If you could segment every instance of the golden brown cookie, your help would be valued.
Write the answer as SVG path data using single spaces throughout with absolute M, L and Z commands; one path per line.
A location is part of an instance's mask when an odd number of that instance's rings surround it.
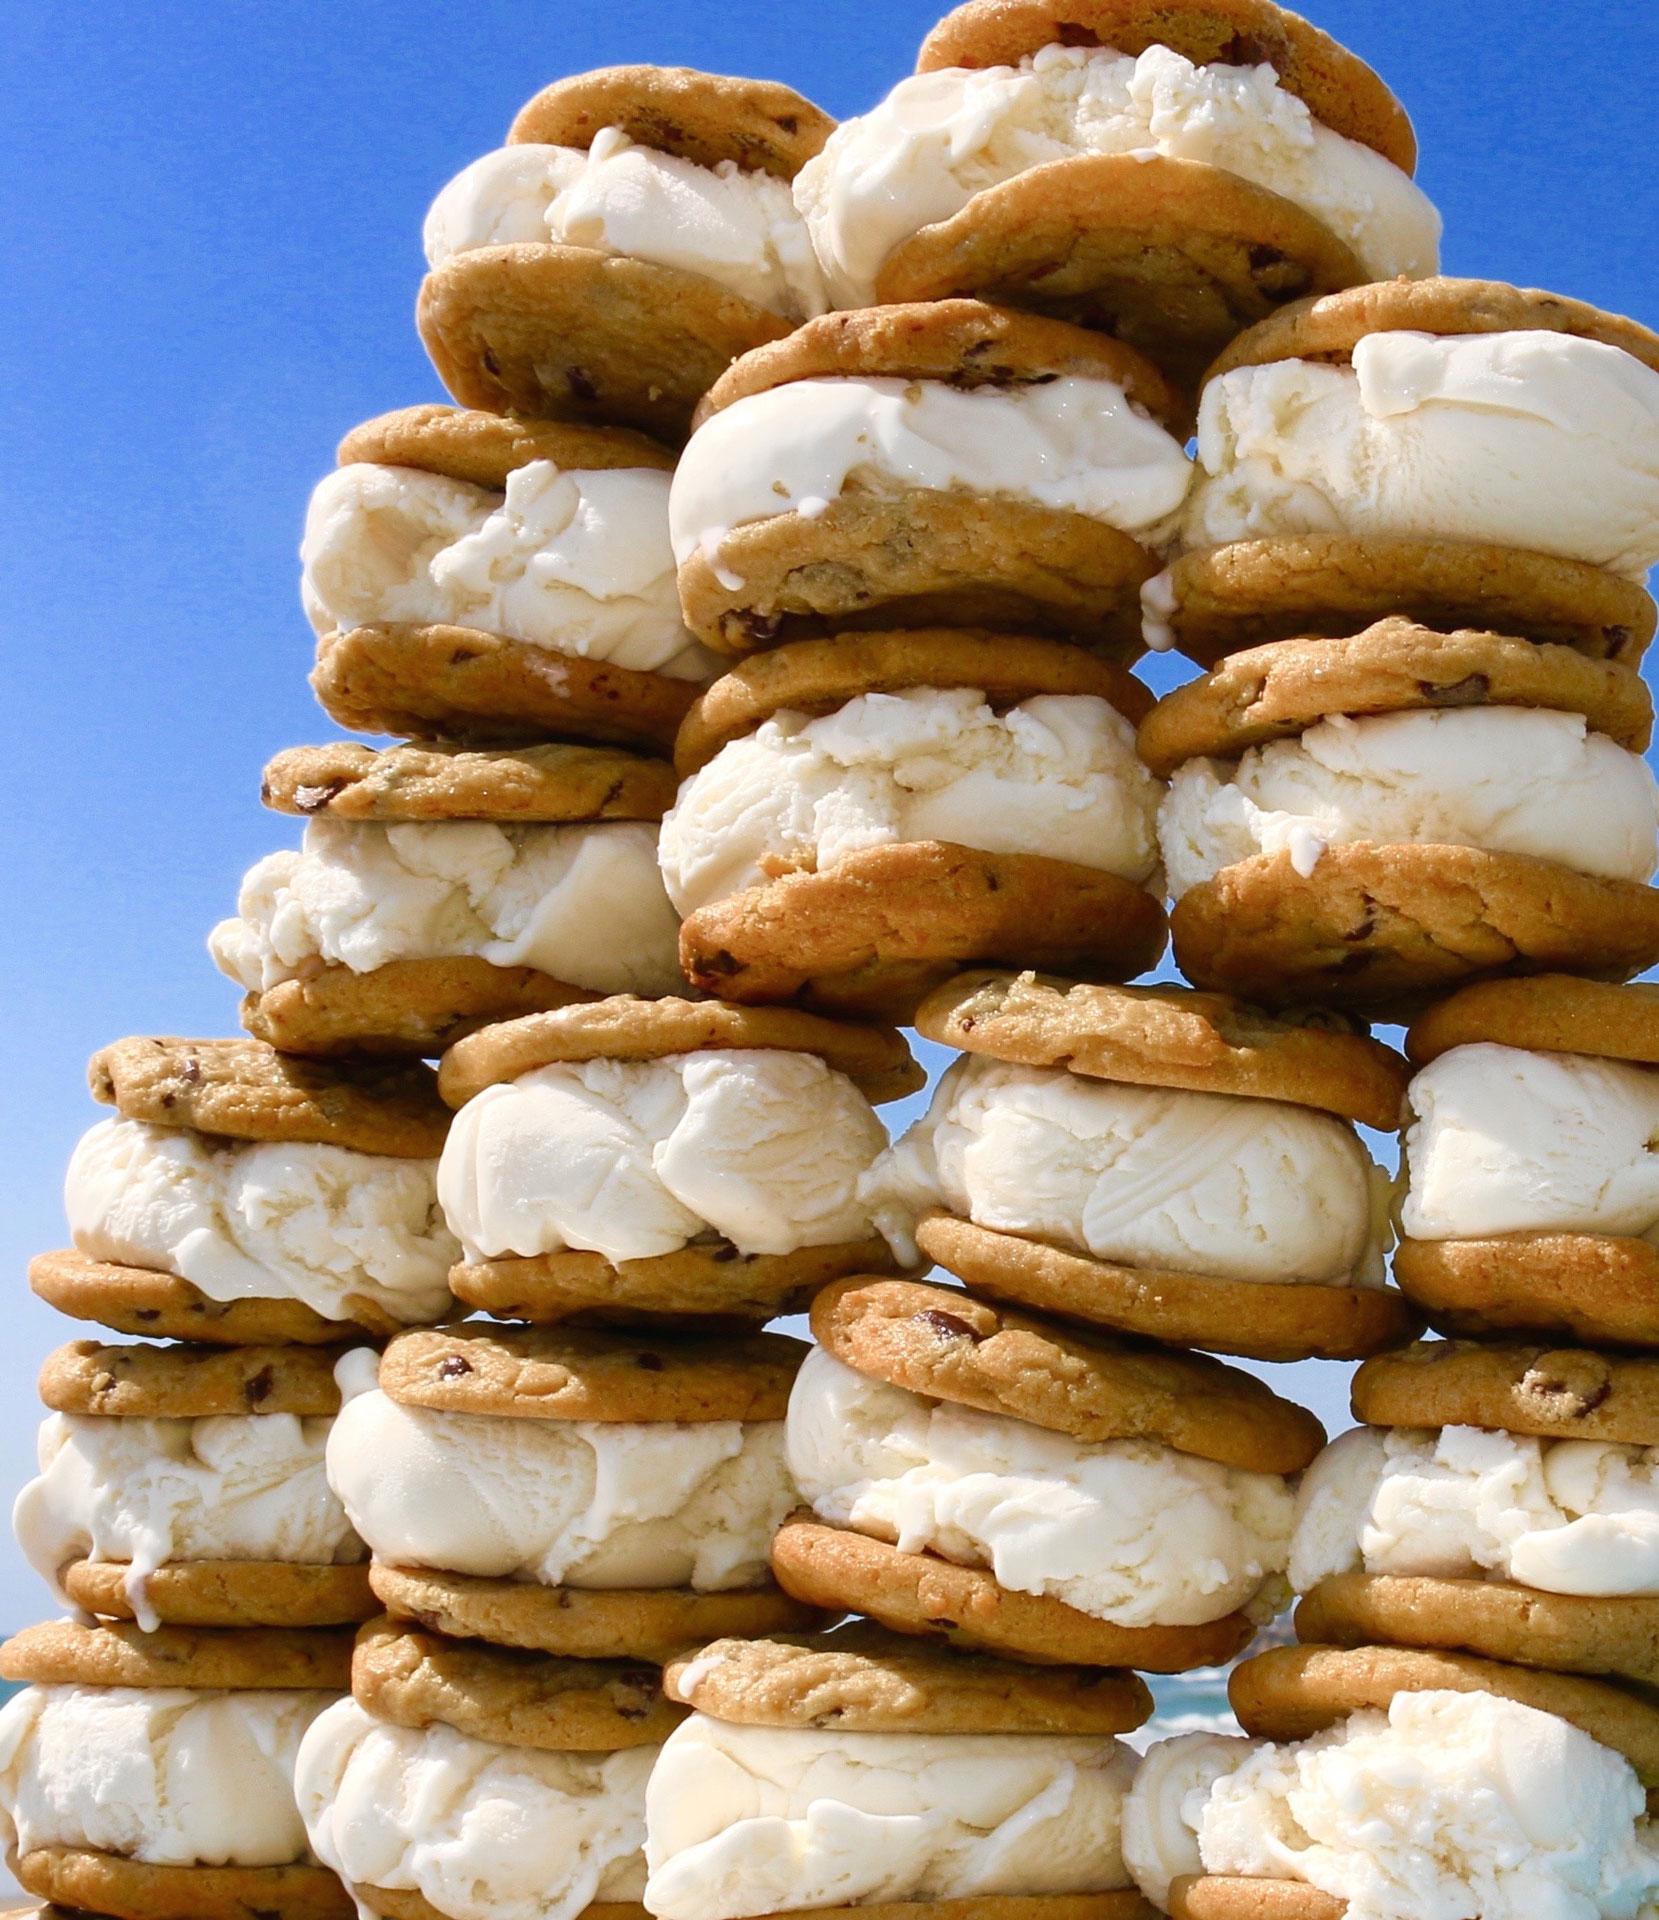
M 395 1567 L 376 1562 L 370 1568 L 370 1586 L 394 1618 L 411 1620 L 438 1635 L 591 1660 L 644 1660 L 660 1665 L 682 1653 L 721 1638 L 809 1632 L 827 1625 L 842 1609 L 804 1605 L 776 1586 L 704 1593 L 686 1589 L 593 1590 L 471 1577 L 424 1569 Z
M 958 1291 L 909 1281 L 851 1279 L 828 1286 L 812 1304 L 813 1336 L 834 1357 L 861 1373 L 918 1394 L 1029 1422 L 1093 1445 L 1116 1439 L 1142 1438 L 1235 1468 L 1276 1474 L 1295 1473 L 1310 1463 L 1324 1443 L 1324 1429 L 1309 1411 L 1277 1397 L 1259 1378 L 1200 1355 L 1148 1350 L 992 1306 Z
M 390 1343 L 379 1365 L 379 1388 L 396 1402 L 443 1411 L 511 1418 L 616 1422 L 770 1421 L 784 1418 L 791 1384 L 808 1347 L 787 1335 L 760 1332 L 714 1336 L 676 1335 L 661 1340 L 624 1328 L 466 1326 L 405 1331 Z
M 426 403 L 382 414 L 352 429 L 338 445 L 338 465 L 365 463 L 415 468 L 503 493 L 511 473 L 532 462 L 549 461 L 564 470 L 586 471 L 643 468 L 671 471 L 675 463 L 673 452 L 644 436 L 622 429 L 584 426 L 566 422 L 529 420 Z
M 1440 1333 L 1475 1340 L 1516 1334 L 1556 1336 L 1591 1345 L 1659 1348 L 1659 1249 L 1634 1237 L 1544 1232 L 1444 1241 L 1403 1240 L 1394 1252 L 1393 1269 L 1397 1283 Z
M 55 1350 L 44 1363 L 39 1378 L 40 1398 L 48 1408 L 65 1414 L 173 1418 L 282 1413 L 305 1417 L 330 1416 L 339 1411 L 340 1397 L 333 1370 L 344 1349 L 309 1346 L 110 1346 L 94 1341 L 76 1341 Z
M 1475 543 L 1299 534 L 1236 542 L 1195 551 L 1176 558 L 1157 585 L 1172 608 L 1166 620 L 1180 650 L 1207 668 L 1236 649 L 1294 638 L 1351 636 L 1392 615 L 1448 634 L 1465 628 L 1511 635 L 1635 667 L 1654 634 L 1659 608 L 1641 585 L 1580 561 Z
M 1348 1910 L 1346 1901 L 1299 1881 L 1249 1877 L 1200 1875 L 1177 1877 L 1171 1884 L 1169 1896 L 1171 1920 L 1342 1920 Z
M 751 733 L 781 712 L 827 715 L 865 694 L 896 693 L 915 688 L 972 689 L 999 713 L 1039 694 L 1103 698 L 1134 724 L 1144 719 L 1153 705 L 1150 690 L 1126 670 L 1073 645 L 1027 636 L 1009 636 L 974 630 L 940 629 L 849 634 L 777 647 L 738 661 L 698 699 L 683 723 L 675 744 L 675 770 L 683 781 L 711 762 L 726 744 Z
M 1659 889 L 1585 875 L 1551 861 L 1460 846 L 1360 843 L 1327 847 L 1310 876 L 1299 874 L 1288 851 L 1238 861 L 1184 895 L 1169 916 L 1175 960 L 1197 986 L 1234 992 L 1272 1007 L 1312 1002 L 1349 1008 L 1375 1019 L 1413 1013 L 1429 998 L 1480 977 L 1547 971 L 1574 971 L 1623 978 L 1659 962 Z
M 29 1284 L 36 1295 L 66 1316 L 95 1322 L 124 1334 L 224 1346 L 327 1345 L 344 1341 L 362 1332 L 392 1332 L 396 1326 L 369 1318 L 357 1323 L 329 1320 L 298 1300 L 270 1299 L 212 1300 L 189 1282 L 174 1275 L 95 1260 L 70 1248 L 38 1255 L 29 1263 Z
M 145 1607 L 165 1625 L 184 1627 L 252 1628 L 265 1627 L 310 1628 L 355 1624 L 374 1616 L 379 1606 L 369 1586 L 367 1564 L 330 1565 L 245 1561 L 201 1561 L 164 1564 L 143 1578 Z M 59 1569 L 59 1581 L 70 1600 L 90 1614 L 118 1620 L 133 1620 L 136 1611 L 126 1589 L 127 1564 L 80 1560 Z
M 348 1689 L 352 1638 L 350 1631 L 270 1627 L 223 1629 L 165 1626 L 148 1634 L 123 1621 L 85 1626 L 61 1620 L 26 1628 L 0 1645 L 0 1678 L 32 1684 L 244 1690 Z
M 810 1640 L 722 1640 L 680 1659 L 665 1671 L 662 1684 L 670 1699 L 723 1722 L 774 1727 L 881 1733 L 1111 1735 L 1133 1730 L 1152 1716 L 1152 1698 L 1143 1681 L 1131 1673 L 1076 1666 L 1033 1666 L 951 1649 L 857 1620 Z
M 1356 1419 L 1375 1426 L 1427 1428 L 1466 1425 L 1550 1438 L 1568 1438 L 1649 1446 L 1659 1445 L 1659 1358 L 1517 1344 L 1479 1344 L 1467 1341 L 1425 1341 L 1366 1361 L 1353 1377 L 1352 1404 Z
M 931 994 L 915 1015 L 917 1031 L 942 1045 L 1035 1067 L 1060 1068 L 1092 1078 L 1286 1102 L 1323 1110 L 1386 1132 L 1397 1129 L 1410 1071 L 1395 1051 L 1355 1031 L 1342 1018 L 1305 1010 L 1277 1018 L 1223 993 L 1206 993 L 1170 985 L 1134 986 L 1082 984 L 1036 974 L 976 971 L 960 975 Z
M 1162 903 L 1144 888 L 1103 870 L 1031 854 L 993 853 L 941 841 L 916 841 L 856 849 L 825 870 L 790 872 L 697 909 L 681 924 L 680 963 L 695 987 L 742 1003 L 799 1001 L 820 1010 L 907 1022 L 925 995 L 967 965 L 1031 965 L 1088 978 L 1125 979 L 1155 966 L 1166 943 Z
M 1489 982 L 1468 986 L 1428 1009 L 1413 1022 L 1406 1036 L 1406 1053 L 1415 1066 L 1423 1066 L 1453 1047 L 1486 1042 L 1533 1051 L 1589 1055 L 1659 1066 L 1659 983 L 1613 985 L 1557 973 Z
M 278 812 L 356 821 L 414 821 L 483 820 L 510 824 L 607 820 L 658 820 L 674 800 L 675 772 L 665 761 L 629 754 L 618 748 L 563 743 L 490 751 L 469 750 L 448 742 L 374 750 L 355 742 L 340 741 L 317 747 L 287 749 L 265 766 L 261 802 Z
M 790 331 L 790 322 L 698 274 L 581 247 L 533 243 L 481 248 L 452 255 L 427 275 L 420 290 L 416 324 L 443 384 L 463 406 L 487 411 L 630 427 L 670 445 L 684 441 L 697 402 L 734 358 Z
M 781 1586 L 802 1603 L 832 1611 L 856 1611 L 899 1633 L 945 1637 L 959 1648 L 1045 1665 L 1127 1667 L 1163 1674 L 1222 1664 L 1241 1651 L 1256 1629 L 1242 1612 L 1198 1626 L 1124 1628 L 1083 1613 L 1054 1598 L 1001 1588 L 988 1570 L 958 1565 L 930 1553 L 904 1553 L 883 1541 L 796 1516 L 773 1538 L 772 1567 Z
M 395 1889 L 359 1884 L 353 1889 L 365 1908 L 382 1920 L 452 1920 L 452 1916 L 446 1915 L 414 1890 Z M 581 1910 L 575 1920 L 652 1920 L 641 1903 L 634 1902 L 596 1902 Z
M 1515 1666 L 1464 1654 L 1387 1646 L 1340 1647 L 1305 1645 L 1276 1647 L 1243 1661 L 1229 1676 L 1229 1702 L 1246 1734 L 1279 1742 L 1304 1740 L 1359 1710 L 1386 1710 L 1396 1693 L 1428 1691 L 1478 1692 L 1517 1702 L 1562 1719 L 1629 1761 L 1645 1787 L 1659 1785 L 1659 1704 L 1603 1681 Z
M 350 1680 L 355 1700 L 376 1719 L 416 1730 L 440 1722 L 479 1740 L 540 1750 L 605 1752 L 660 1743 L 686 1715 L 663 1692 L 661 1672 L 654 1664 L 564 1659 L 532 1651 L 450 1639 L 381 1615 L 358 1632 Z
M 1409 1340 L 1422 1330 L 1422 1315 L 1393 1288 L 1244 1281 L 1108 1263 L 1029 1237 L 990 1230 L 945 1212 L 932 1212 L 918 1222 L 915 1238 L 923 1253 L 956 1276 L 973 1293 L 1160 1343 L 1267 1361 L 1359 1359 Z
M 166 1037 L 129 1037 L 98 1050 L 89 1064 L 88 1083 L 94 1098 L 132 1120 L 249 1140 L 326 1144 L 371 1154 L 433 1159 L 441 1152 L 449 1121 L 432 1069 L 418 1062 L 359 1060 L 332 1064 L 286 1056 L 253 1039 L 190 1040 Z
M 820 150 L 835 128 L 835 121 L 803 96 L 778 82 L 717 75 L 682 67 L 625 64 L 565 77 L 540 91 L 517 115 L 508 134 L 508 144 L 533 143 L 587 150 L 600 130 L 616 127 L 634 143 L 712 169 L 729 160 L 746 172 L 764 172 L 789 181 Z
M 444 1056 L 438 1080 L 443 1097 L 457 1109 L 489 1085 L 511 1082 L 535 1068 L 558 1062 L 659 1059 L 703 1050 L 783 1050 L 816 1054 L 831 1070 L 846 1075 L 874 1104 L 902 1098 L 921 1089 L 926 1077 L 901 1034 L 890 1028 L 845 1025 L 792 1009 L 740 1007 L 668 997 L 652 1000 L 617 994 L 589 1005 L 569 1007 L 497 1026 L 457 1044 Z
M 917 71 L 1014 65 L 1048 45 L 1101 47 L 1136 56 L 1154 44 L 1168 46 L 1196 65 L 1272 66 L 1281 87 L 1303 101 L 1317 120 L 1339 134 L 1372 148 L 1409 175 L 1416 164 L 1416 140 L 1404 109 L 1373 69 L 1308 21 L 1266 0 L 969 0 L 946 15 L 929 33 L 918 56 Z
M 15 1875 L 24 1889 L 77 1916 L 98 1915 L 110 1920 L 286 1920 L 354 1920 L 355 1906 L 341 1882 L 328 1868 L 306 1863 L 262 1867 L 157 1865 L 90 1849 L 52 1846 L 16 1856 Z
M 1288 639 L 1232 654 L 1208 673 L 1166 695 L 1139 728 L 1139 753 L 1157 776 L 1167 778 L 1184 762 L 1202 756 L 1229 758 L 1276 739 L 1293 738 L 1330 715 L 1366 716 L 1398 711 L 1501 705 L 1580 713 L 1592 729 L 1635 751 L 1644 751 L 1652 736 L 1653 699 L 1634 669 L 1565 647 L 1465 629 L 1447 635 L 1391 615 L 1352 637 Z
M 471 628 L 387 622 L 321 636 L 310 683 L 325 713 L 346 729 L 419 738 L 457 737 L 476 742 L 517 743 L 554 736 L 616 743 L 665 754 L 671 750 L 677 728 L 699 691 L 698 682 L 616 666 Z

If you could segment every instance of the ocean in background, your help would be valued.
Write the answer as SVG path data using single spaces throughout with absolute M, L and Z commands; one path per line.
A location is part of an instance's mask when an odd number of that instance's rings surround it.
M 1156 1703 L 1154 1717 L 1135 1732 L 1122 1736 L 1128 1745 L 1141 1753 L 1155 1741 L 1192 1732 L 1238 1734 L 1242 1731 L 1228 1705 L 1227 1680 L 1231 1666 L 1200 1669 L 1180 1675 L 1145 1676 Z

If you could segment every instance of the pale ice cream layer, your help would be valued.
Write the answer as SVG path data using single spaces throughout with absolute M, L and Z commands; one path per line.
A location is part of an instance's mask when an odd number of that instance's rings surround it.
M 208 949 L 220 969 L 248 989 L 262 990 L 339 963 L 361 974 L 396 961 L 475 956 L 502 968 L 527 966 L 592 992 L 657 994 L 685 990 L 677 956 L 678 923 L 657 869 L 655 824 L 631 821 L 501 826 L 487 821 L 382 824 L 320 818 L 307 822 L 300 850 L 274 852 L 249 869 L 238 895 L 238 915 L 214 927 Z
M 770 1539 L 798 1499 L 786 1466 L 783 1422 L 609 1423 L 458 1414 L 402 1405 L 374 1389 L 349 1399 L 334 1424 L 327 1448 L 328 1478 L 357 1531 L 382 1561 L 483 1577 L 598 1589 L 690 1586 L 709 1591 L 756 1586 L 766 1579 Z
M 788 1467 L 819 1518 L 890 1542 L 906 1553 L 931 1551 L 959 1564 L 990 1568 L 1001 1587 L 1054 1598 L 1084 1613 L 1126 1627 L 1191 1625 L 1214 1620 L 1249 1604 L 1286 1562 L 1294 1498 L 1281 1476 L 1231 1468 L 1143 1439 L 1090 1444 L 1019 1420 L 925 1397 L 854 1372 L 820 1348 L 804 1361 L 791 1397 L 788 1424 Z
M 127 1563 L 126 1591 L 146 1632 L 158 1624 L 146 1597 L 146 1576 L 165 1563 L 234 1560 L 321 1564 L 361 1560 L 365 1551 L 326 1481 L 323 1456 L 331 1419 L 280 1414 L 187 1418 L 104 1417 L 51 1413 L 39 1429 L 39 1475 L 22 1489 L 13 1508 L 13 1529 L 28 1560 L 67 1605 L 58 1583 L 59 1569 L 74 1559 Z
M 1414 1076 L 1407 1096 L 1412 1117 L 1403 1142 L 1408 1183 L 1400 1211 L 1403 1234 L 1412 1239 L 1443 1240 L 1533 1231 L 1604 1234 L 1659 1239 L 1659 1070 L 1624 1062 L 1479 1043 L 1450 1049 Z
M 311 496 L 302 548 L 302 603 L 319 634 L 377 623 L 448 624 L 500 634 L 550 651 L 549 680 L 557 682 L 559 653 L 697 681 L 708 677 L 711 657 L 690 637 L 681 620 L 667 520 L 670 475 L 650 468 L 566 471 L 543 459 L 511 472 L 504 493 L 422 470 L 367 463 L 347 464 L 323 478 Z
M 1371 333 L 1354 346 L 1351 367 L 1295 359 L 1233 369 L 1205 387 L 1198 422 L 1199 476 L 1182 527 L 1186 546 L 1302 534 L 1479 542 L 1579 560 L 1640 580 L 1659 558 L 1659 373 L 1617 346 L 1544 330 L 1441 337 L 1415 332 Z
M 1359 843 L 1449 845 L 1545 859 L 1600 878 L 1645 882 L 1654 872 L 1659 789 L 1644 759 L 1590 729 L 1580 714 L 1498 706 L 1327 718 L 1297 737 L 1249 749 L 1236 763 L 1197 758 L 1177 769 L 1159 812 L 1159 835 L 1171 893 L 1177 899 L 1238 861 L 1286 852 L 1303 877 L 1313 874 L 1327 847 Z
M 1200 1872 L 1303 1882 L 1346 1902 L 1349 1920 L 1635 1920 L 1659 1888 L 1659 1851 L 1635 1771 L 1624 1758 L 1552 1714 L 1486 1694 L 1433 1691 L 1396 1694 L 1387 1712 L 1361 1711 L 1308 1740 L 1278 1745 L 1192 1734 L 1149 1750 L 1128 1797 L 1123 1822 L 1125 1854 L 1140 1886 L 1155 1900 L 1179 1874 Z
M 618 128 L 605 128 L 584 150 L 531 143 L 508 145 L 471 163 L 442 189 L 426 217 L 423 239 L 429 266 L 474 248 L 527 243 L 572 245 L 702 275 L 755 305 L 797 322 L 823 312 L 828 304 L 821 270 L 788 182 L 762 171 L 745 171 L 729 159 L 711 168 L 634 143 Z
M 322 1691 L 220 1691 L 56 1685 L 27 1687 L 0 1708 L 0 1842 L 23 1853 L 52 1846 L 91 1849 L 158 1865 L 282 1866 L 306 1858 L 306 1836 L 293 1796 L 296 1753 L 308 1724 L 338 1696 Z
M 870 1208 L 857 1196 L 860 1178 L 887 1145 L 887 1133 L 854 1083 L 811 1054 L 756 1049 L 709 1050 L 645 1061 L 554 1063 L 484 1090 L 455 1115 L 439 1166 L 438 1191 L 449 1224 L 474 1260 L 582 1248 L 616 1261 L 667 1255 L 704 1236 L 719 1236 L 746 1254 L 774 1254 L 865 1239 L 873 1232 Z
M 926 1112 L 874 1166 L 860 1189 L 880 1228 L 902 1252 L 910 1253 L 915 1220 L 925 1211 L 941 1207 L 988 1229 L 1042 1238 L 1113 1263 L 1248 1280 L 1382 1285 L 1390 1184 L 1346 1121 L 1289 1103 L 1111 1082 L 969 1054 L 945 1071 Z
M 1581 1440 L 1554 1440 L 1461 1426 L 1435 1430 L 1357 1428 L 1326 1447 L 1302 1479 L 1289 1565 L 1290 1582 L 1301 1593 L 1334 1575 L 1355 1571 L 1448 1579 L 1491 1577 L 1558 1594 L 1609 1596 L 1659 1593 L 1659 1449 Z
M 1107 1891 L 1129 1885 L 1118 1844 L 1120 1807 L 1134 1770 L 1134 1755 L 1114 1739 L 1081 1736 L 855 1733 L 733 1725 L 694 1713 L 664 1743 L 647 1789 L 647 1909 L 662 1920 L 740 1920 L 741 1916 L 882 1902 Z
M 792 870 L 828 870 L 852 852 L 895 843 L 942 841 L 993 852 L 1047 856 L 1148 883 L 1157 867 L 1156 810 L 1162 788 L 1137 757 L 1134 727 L 1102 698 L 1040 695 L 998 714 L 974 690 L 918 688 L 895 694 L 864 693 L 822 718 L 782 711 L 749 736 L 733 741 L 685 783 L 662 828 L 658 855 L 670 897 L 683 914 Z
M 957 387 L 936 379 L 886 377 L 801 379 L 741 398 L 715 413 L 691 436 L 674 476 L 668 509 L 674 554 L 682 564 L 701 551 L 730 589 L 743 582 L 720 565 L 721 546 L 730 529 L 792 512 L 814 519 L 846 492 L 955 491 L 1016 500 L 1097 519 L 1155 548 L 1170 541 L 1194 470 L 1182 445 L 1108 379 L 1069 375 L 1022 387 Z
M 1135 58 L 1114 50 L 1046 46 L 1014 67 L 939 70 L 906 78 L 872 112 L 843 123 L 797 177 L 794 192 L 827 275 L 832 301 L 841 308 L 873 305 L 877 276 L 890 251 L 923 227 L 950 219 L 978 193 L 1038 165 L 1086 154 L 1155 155 L 1213 165 L 1275 192 L 1315 216 L 1351 247 L 1372 279 L 1433 274 L 1438 267 L 1439 214 L 1406 174 L 1374 151 L 1321 125 L 1299 98 L 1282 88 L 1271 66 L 1196 65 L 1168 47 L 1154 44 Z
M 326 1144 L 234 1141 L 114 1117 L 98 1123 L 77 1143 L 66 1177 L 65 1203 L 74 1246 L 90 1258 L 176 1274 L 215 1300 L 297 1298 L 328 1319 L 351 1318 L 353 1296 L 360 1296 L 402 1323 L 433 1321 L 452 1304 L 447 1276 L 461 1249 L 442 1222 L 435 1186 L 437 1162 L 368 1154 Z
M 647 1745 L 612 1752 L 544 1751 L 475 1739 L 439 1722 L 417 1730 L 376 1721 L 351 1699 L 342 1699 L 313 1721 L 300 1748 L 294 1786 L 312 1851 L 350 1885 L 418 1894 L 450 1920 L 571 1920 L 594 1901 L 637 1901 L 644 1884 L 645 1782 L 659 1749 Z

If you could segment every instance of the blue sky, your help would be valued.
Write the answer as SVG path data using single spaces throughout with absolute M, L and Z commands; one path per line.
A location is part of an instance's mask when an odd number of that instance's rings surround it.
M 306 496 L 344 430 L 371 413 L 441 395 L 411 326 L 423 210 L 453 171 L 500 140 L 517 105 L 557 75 L 615 61 L 656 60 L 785 79 L 840 116 L 864 109 L 907 69 L 936 9 L 931 0 L 726 0 L 718 7 L 616 0 L 589 13 L 514 0 L 275 0 L 0 3 L 9 76 L 0 121 L 0 371 L 0 526 L 7 551 L 2 831 L 5 835 L 3 1149 L 8 1193 L 0 1219 L 8 1309 L 0 1362 L 0 1490 L 30 1471 L 38 1359 L 75 1330 L 32 1302 L 22 1276 L 30 1252 L 62 1243 L 61 1170 L 76 1135 L 97 1115 L 82 1093 L 85 1056 L 126 1031 L 233 1032 L 235 993 L 209 964 L 201 942 L 252 860 L 293 835 L 257 806 L 258 770 L 274 749 L 329 735 L 305 685 L 311 639 L 297 602 L 295 550 Z M 1380 68 L 1413 113 L 1424 153 L 1419 178 L 1447 215 L 1446 269 L 1546 286 L 1659 322 L 1659 173 L 1652 161 L 1651 76 L 1659 67 L 1659 10 L 1648 0 L 1330 0 L 1315 17 Z M 46 1598 L 7 1544 L 0 1554 L 0 1629 L 39 1615 Z M 1338 1369 L 1298 1369 L 1297 1390 L 1332 1420 L 1343 1407 Z

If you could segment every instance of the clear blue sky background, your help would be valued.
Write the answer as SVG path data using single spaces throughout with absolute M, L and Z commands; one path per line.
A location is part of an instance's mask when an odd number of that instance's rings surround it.
M 30 1471 L 38 1359 L 75 1330 L 34 1303 L 23 1282 L 27 1255 L 62 1242 L 61 1169 L 76 1136 L 97 1115 L 82 1091 L 86 1055 L 126 1031 L 233 1032 L 235 992 L 210 966 L 201 942 L 252 860 L 293 834 L 257 806 L 258 769 L 274 749 L 329 735 L 304 683 L 312 642 L 297 602 L 295 552 L 306 496 L 345 428 L 381 410 L 442 395 L 412 329 L 423 210 L 453 171 L 500 140 L 517 105 L 558 74 L 616 61 L 666 61 L 785 79 L 840 116 L 863 110 L 908 69 L 934 0 L 728 0 L 706 6 L 634 0 L 576 9 L 512 0 L 152 0 L 0 2 L 7 75 L 0 115 L 0 538 L 5 548 L 3 705 L 4 1048 L 0 1489 L 6 1498 Z M 1414 114 L 1424 154 L 1420 178 L 1447 215 L 1447 270 L 1546 286 L 1659 322 L 1659 175 L 1652 160 L 1652 75 L 1659 70 L 1659 8 L 1640 0 L 1325 0 L 1316 18 L 1379 67 Z M 0 1554 L 0 1629 L 40 1615 L 46 1600 L 7 1542 Z M 1341 1370 L 1298 1368 L 1292 1389 L 1342 1424 Z

